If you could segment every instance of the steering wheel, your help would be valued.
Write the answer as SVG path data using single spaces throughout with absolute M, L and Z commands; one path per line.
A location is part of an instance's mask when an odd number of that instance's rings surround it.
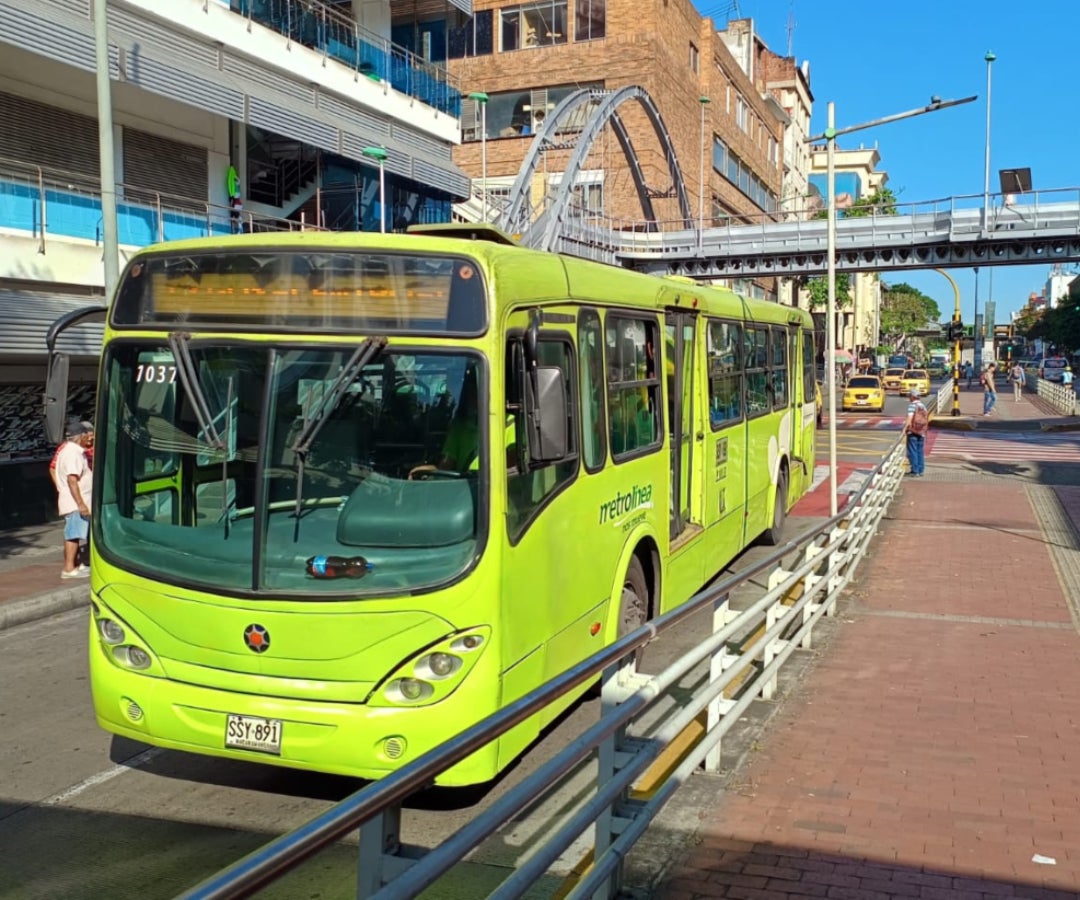
M 412 467 L 408 473 L 407 480 L 429 480 L 442 478 L 449 479 L 458 479 L 464 477 L 463 474 L 457 471 L 440 469 L 433 465 L 429 464 Z
M 395 394 L 401 395 L 414 394 L 422 405 L 430 405 L 432 397 L 430 388 L 426 384 L 417 381 L 411 382 L 402 380 L 395 384 Z

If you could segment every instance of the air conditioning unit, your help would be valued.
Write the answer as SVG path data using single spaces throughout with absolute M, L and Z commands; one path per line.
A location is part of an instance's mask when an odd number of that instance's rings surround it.
M 476 141 L 481 139 L 482 123 L 480 105 L 478 101 L 470 99 L 462 99 L 461 110 L 462 141 Z

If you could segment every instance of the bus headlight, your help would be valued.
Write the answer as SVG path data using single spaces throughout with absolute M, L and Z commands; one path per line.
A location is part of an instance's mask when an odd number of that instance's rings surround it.
M 414 703 L 428 698 L 434 693 L 432 685 L 419 679 L 411 678 L 399 678 L 388 683 L 384 692 L 388 699 L 406 703 Z
M 107 644 L 112 645 L 122 644 L 125 639 L 125 630 L 115 621 L 108 618 L 99 618 L 97 621 L 98 629 L 103 641 Z
M 440 679 L 451 675 L 461 664 L 461 658 L 441 651 L 422 657 L 417 661 L 416 672 L 427 674 L 430 678 Z
M 130 668 L 137 670 L 146 670 L 151 664 L 151 659 L 148 653 L 136 646 L 123 646 L 115 647 L 113 651 L 113 655 L 115 659 Z
M 128 624 L 98 600 L 92 604 L 93 629 L 92 633 L 106 650 L 106 654 L 113 664 L 123 669 L 159 676 L 163 676 L 164 672 L 150 649 Z
M 389 706 L 422 705 L 438 702 L 451 694 L 469 673 L 486 647 L 490 636 L 490 628 L 485 626 L 459 632 L 422 651 L 392 672 L 368 699 L 369 705 L 381 707 Z

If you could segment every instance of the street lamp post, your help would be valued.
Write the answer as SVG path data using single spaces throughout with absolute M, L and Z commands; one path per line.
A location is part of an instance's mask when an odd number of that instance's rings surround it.
M 827 141 L 827 272 L 826 372 L 829 415 L 830 516 L 835 516 L 838 510 L 837 495 L 835 385 L 835 314 L 836 256 L 835 163 L 834 144 L 838 136 L 899 120 L 921 115 L 974 101 L 977 97 L 971 96 L 963 99 L 943 101 L 937 97 L 933 97 L 927 106 L 840 129 L 834 127 L 834 103 L 828 103 L 828 116 L 826 132 L 813 137 L 809 141 Z
M 702 95 L 699 99 L 701 111 L 699 174 L 699 249 L 703 247 L 703 239 L 705 207 L 705 176 L 706 154 L 705 132 L 706 120 L 706 106 L 711 102 L 709 97 Z
M 974 369 L 977 374 L 981 374 L 982 358 L 982 350 L 981 331 L 979 319 L 979 266 L 974 266 L 974 276 L 975 280 L 974 287 L 973 338 L 973 363 Z
M 385 148 L 372 146 L 362 148 L 361 152 L 364 157 L 377 161 L 379 172 L 379 210 L 380 232 L 384 234 L 386 230 L 385 207 L 385 187 L 384 164 L 388 154 Z
M 482 221 L 487 222 L 487 170 L 486 147 L 486 106 L 489 100 L 489 96 L 486 92 L 471 92 L 468 97 L 480 105 L 481 113 L 481 169 Z
M 984 57 L 986 64 L 986 122 L 984 176 L 983 231 L 985 232 L 988 226 L 989 218 L 988 211 L 989 199 L 991 139 L 991 68 L 996 56 L 992 51 L 987 51 Z
M 950 416 L 960 416 L 959 400 L 960 362 L 962 339 L 962 333 L 954 339 L 953 354 L 953 404 Z M 936 271 L 948 280 L 954 293 L 954 309 L 952 321 L 959 328 L 962 321 L 960 301 L 960 291 L 954 279 L 942 269 L 937 267 Z

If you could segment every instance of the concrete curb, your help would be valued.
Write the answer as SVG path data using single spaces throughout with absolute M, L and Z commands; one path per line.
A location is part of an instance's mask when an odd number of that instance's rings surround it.
M 60 589 L 37 595 L 0 604 L 0 631 L 88 605 L 89 601 L 89 586 L 84 584 Z
M 930 422 L 930 427 L 935 429 L 950 430 L 973 431 L 977 429 L 977 423 L 969 418 L 960 416 L 962 417 L 933 417 Z

